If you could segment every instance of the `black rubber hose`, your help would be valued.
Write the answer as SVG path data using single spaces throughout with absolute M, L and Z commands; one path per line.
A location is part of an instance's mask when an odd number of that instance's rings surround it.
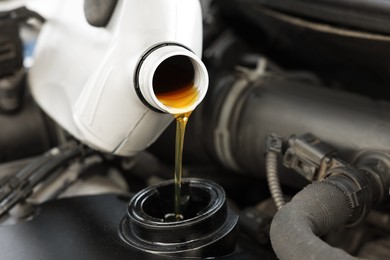
M 270 235 L 273 248 L 275 252 L 280 259 L 321 259 L 325 260 L 332 259 L 357 259 L 340 249 L 332 247 L 320 239 L 319 237 L 334 229 L 346 224 L 353 214 L 352 204 L 346 192 L 334 182 L 325 181 L 310 184 L 295 196 L 292 201 L 283 206 L 277 213 L 274 218 L 271 225 Z
M 237 89 L 239 78 L 235 78 L 231 75 L 223 75 L 214 80 L 213 87 L 204 101 L 193 113 L 187 127 L 183 157 L 186 163 L 195 164 L 210 164 L 217 162 L 233 170 L 264 177 L 265 160 L 264 156 L 266 144 L 266 137 L 271 133 L 277 133 L 281 136 L 299 135 L 307 133 L 313 133 L 320 139 L 335 148 L 343 159 L 347 161 L 352 161 L 357 151 L 372 148 L 379 150 L 387 150 L 390 145 L 390 112 L 390 102 L 376 101 L 363 96 L 318 86 L 314 84 L 284 76 L 278 73 L 264 77 L 259 81 L 254 83 L 237 95 L 235 101 L 227 104 L 228 96 L 234 94 Z M 164 160 L 171 161 L 168 155 L 174 153 L 175 124 L 172 125 L 151 148 L 152 152 Z M 280 183 L 288 186 L 303 187 L 307 185 L 307 181 L 298 174 L 290 174 L 285 170 L 279 169 Z M 228 119 L 224 124 L 220 124 L 223 115 Z

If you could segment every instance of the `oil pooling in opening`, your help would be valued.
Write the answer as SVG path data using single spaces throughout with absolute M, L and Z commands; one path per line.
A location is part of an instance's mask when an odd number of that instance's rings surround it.
M 157 98 L 161 103 L 168 107 L 180 109 L 184 109 L 193 105 L 199 99 L 199 93 L 194 83 L 194 70 L 191 62 L 186 56 L 176 56 L 169 58 L 160 64 L 155 73 L 153 80 L 154 91 Z M 175 187 L 174 210 L 174 214 L 168 214 L 164 217 L 166 221 L 176 221 L 184 219 L 181 209 L 182 156 L 185 132 L 186 126 L 192 111 L 178 114 L 173 114 L 176 120 L 175 156 L 175 168 L 174 179 Z

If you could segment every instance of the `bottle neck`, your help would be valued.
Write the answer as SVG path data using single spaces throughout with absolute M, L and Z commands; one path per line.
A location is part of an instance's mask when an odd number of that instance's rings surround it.
M 181 114 L 189 112 L 195 109 L 196 107 L 204 98 L 208 88 L 208 73 L 202 61 L 191 51 L 179 45 L 161 45 L 152 49 L 143 56 L 137 67 L 135 85 L 139 95 L 145 104 L 153 109 L 166 113 L 175 114 Z

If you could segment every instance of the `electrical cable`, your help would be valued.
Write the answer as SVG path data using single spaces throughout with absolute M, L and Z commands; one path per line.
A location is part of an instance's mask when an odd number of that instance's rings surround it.
M 283 195 L 278 176 L 278 171 L 277 167 L 278 167 L 277 153 L 274 151 L 268 151 L 266 155 L 266 171 L 268 186 L 272 197 L 278 210 L 282 208 L 285 205 L 285 201 Z
M 73 143 L 68 143 L 64 146 L 59 148 L 54 148 L 40 157 L 33 161 L 12 177 L 3 182 L 0 191 L 1 198 L 0 203 L 0 216 L 7 212 L 20 201 L 28 197 L 36 186 L 53 172 L 79 156 L 85 155 L 84 151 L 82 147 Z

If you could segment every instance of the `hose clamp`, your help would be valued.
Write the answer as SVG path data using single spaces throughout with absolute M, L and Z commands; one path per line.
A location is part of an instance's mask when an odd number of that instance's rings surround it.
M 267 65 L 267 59 L 261 58 L 258 62 L 256 69 L 252 70 L 245 70 L 241 67 L 241 71 L 244 72 L 244 76 L 239 79 L 232 87 L 228 94 L 222 107 L 221 111 L 216 128 L 214 132 L 215 148 L 218 159 L 230 168 L 238 172 L 241 171 L 239 166 L 235 160 L 234 161 L 234 156 L 232 151 L 231 138 L 229 127 L 230 121 L 232 117 L 238 97 L 249 87 L 251 83 L 264 75 Z
M 347 223 L 346 227 L 353 227 L 357 225 L 363 221 L 369 213 L 370 207 L 371 196 L 368 188 L 366 179 L 364 177 L 357 169 L 347 166 L 343 167 L 338 167 L 334 168 L 327 172 L 326 181 L 333 184 L 342 189 L 349 201 L 353 212 L 349 222 Z

